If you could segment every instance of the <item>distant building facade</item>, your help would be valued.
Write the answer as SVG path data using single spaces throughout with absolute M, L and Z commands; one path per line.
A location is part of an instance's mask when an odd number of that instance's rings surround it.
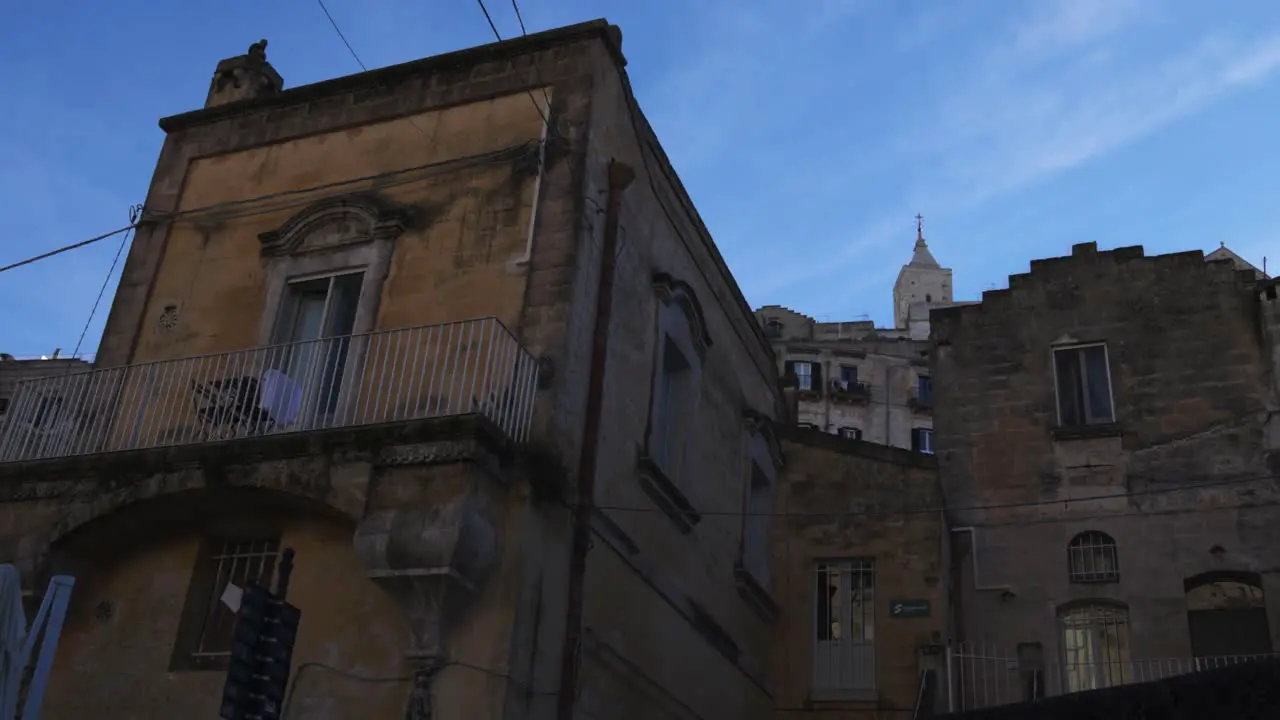
M 852 439 L 932 453 L 933 381 L 928 368 L 929 312 L 953 304 L 952 270 L 940 266 L 930 250 L 919 224 L 911 260 L 901 268 L 893 290 L 894 328 L 876 328 L 871 321 L 817 322 L 814 318 L 780 306 L 764 306 L 755 312 L 778 356 L 779 372 L 798 388 L 798 424 Z
M 1151 679 L 1280 650 L 1280 394 L 1280 302 L 1275 281 L 1227 256 L 1208 261 L 1200 251 L 1146 257 L 1141 246 L 1099 251 L 1090 243 L 1074 246 L 1071 256 L 1032 261 L 1029 273 L 1009 277 L 1009 289 L 986 292 L 980 304 L 933 311 L 930 360 L 937 400 L 934 423 L 940 480 L 951 526 L 955 635 L 953 692 L 958 710 Z
M 90 368 L 90 363 L 85 360 L 76 358 L 62 358 L 55 352 L 51 357 L 19 358 L 0 352 L 0 422 L 8 412 L 18 384 L 28 380 L 73 373 L 82 372 Z M 42 419 L 47 412 L 38 413 Z

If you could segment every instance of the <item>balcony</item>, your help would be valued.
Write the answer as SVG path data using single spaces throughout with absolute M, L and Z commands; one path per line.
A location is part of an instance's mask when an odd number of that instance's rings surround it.
M 921 389 L 913 389 L 908 396 L 908 405 L 911 410 L 915 412 L 928 412 L 933 409 L 934 403 L 931 390 L 921 392 Z
M 869 383 L 855 380 L 845 380 L 835 379 L 830 382 L 829 398 L 832 402 L 848 404 L 857 404 L 869 402 L 871 394 L 871 387 Z
M 91 371 L 72 372 L 20 382 L 0 426 L 0 463 L 5 463 L 214 442 L 225 440 L 476 414 L 492 423 L 510 442 L 523 443 L 528 436 L 536 390 L 536 360 L 496 318 L 483 319 L 406 328 Z

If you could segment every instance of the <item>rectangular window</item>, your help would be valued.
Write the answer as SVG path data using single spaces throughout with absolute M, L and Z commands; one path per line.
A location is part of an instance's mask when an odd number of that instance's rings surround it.
M 744 523 L 744 535 L 743 564 L 761 586 L 768 591 L 771 587 L 772 516 L 773 487 L 769 477 L 757 462 L 750 461 L 750 477 L 747 501 L 747 516 Z
M 931 428 L 914 428 L 912 431 L 912 451 L 930 454 L 934 454 L 933 431 Z
M 281 538 L 274 536 L 249 539 L 207 539 L 197 559 L 182 616 L 172 666 L 176 669 L 219 669 L 224 667 L 231 650 L 235 614 L 222 599 L 230 584 L 242 589 L 249 584 L 258 584 L 271 589 L 274 579 Z
M 813 364 L 808 362 L 795 362 L 794 368 L 798 383 L 798 389 L 804 391 L 810 391 L 814 389 L 813 380 Z
M 284 374 L 290 383 L 303 389 L 303 396 L 298 404 L 304 419 L 311 420 L 331 414 L 335 410 L 340 394 L 342 377 L 346 367 L 364 275 L 356 272 L 292 282 L 286 286 L 279 319 L 276 326 L 275 342 L 284 345 L 273 359 L 274 369 Z
M 8 398 L 0 398 L 0 417 L 3 417 L 7 412 L 10 402 Z
M 857 560 L 821 562 L 816 565 L 813 687 L 816 692 L 837 694 L 852 691 L 870 691 L 875 689 L 875 625 L 874 621 L 875 581 L 873 560 Z
M 861 429 L 854 427 L 840 427 L 839 432 L 840 436 L 848 439 L 857 440 L 861 440 L 863 436 Z
M 1104 344 L 1054 349 L 1054 362 L 1060 425 L 1066 427 L 1110 423 L 1114 420 L 1112 392 L 1109 374 L 1107 350 Z
M 917 381 L 917 401 L 920 406 L 925 407 L 931 407 L 933 403 L 932 398 L 932 380 L 930 376 L 918 376 Z
M 672 481 L 677 481 L 678 475 L 679 455 L 681 435 L 680 427 L 686 419 L 693 385 L 693 367 L 671 336 L 664 334 L 657 385 L 655 389 L 655 402 L 651 456 Z
M 1061 615 L 1064 658 L 1068 691 L 1073 692 L 1105 688 L 1130 682 L 1133 678 L 1130 664 L 1128 611 L 1123 607 L 1100 604 L 1091 604 L 1071 609 Z

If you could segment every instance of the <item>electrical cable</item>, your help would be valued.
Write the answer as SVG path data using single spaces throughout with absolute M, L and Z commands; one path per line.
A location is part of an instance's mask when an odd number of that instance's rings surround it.
M 504 41 L 483 0 L 476 0 L 495 38 L 500 42 Z M 546 126 L 550 136 L 557 137 L 555 129 L 533 95 L 531 90 L 527 90 L 528 94 L 536 110 Z M 536 59 L 533 59 L 533 66 L 536 82 L 541 83 L 540 75 Z M 547 113 L 551 111 L 549 98 L 546 94 L 545 85 L 542 92 L 547 100 Z M 521 28 L 524 29 L 523 20 L 520 19 Z M 519 11 L 517 7 L 516 12 L 519 19 Z
M 1275 484 L 1279 480 L 1276 475 L 1266 474 L 1235 477 L 1217 481 L 1115 493 L 1108 493 L 1068 499 L 1043 500 L 951 507 L 946 505 L 911 507 L 881 510 L 864 510 L 813 512 L 750 512 L 743 510 L 719 511 L 697 510 L 703 516 L 801 518 L 822 519 L 837 519 L 855 517 L 898 517 L 906 515 L 986 511 L 1045 507 L 1188 492 L 1268 481 Z M 631 507 L 594 504 L 595 509 L 619 512 L 666 513 L 663 509 L 655 507 Z M 1170 514 L 1193 511 L 1176 508 L 1169 508 L 1164 510 L 1138 511 L 1141 515 Z M 1194 511 L 1200 512 L 1216 509 L 1234 509 L 1238 507 L 1269 507 L 1264 503 L 1218 508 L 1196 507 Z M 1073 515 L 1062 519 L 1073 521 L 1082 518 L 1078 515 Z M 1120 513 L 1109 513 L 1099 517 L 1117 517 Z
M 362 70 L 368 73 L 368 69 L 342 31 L 334 18 L 322 0 L 317 0 L 320 7 L 326 17 L 338 36 Z M 404 118 L 425 138 L 429 139 L 425 131 L 416 123 L 412 117 Z
M 0 273 L 28 265 L 66 252 L 84 247 L 135 229 L 138 224 L 132 224 L 113 231 L 48 252 L 31 258 L 8 265 L 0 267 Z
M 71 357 L 75 359 L 79 357 L 79 351 L 85 337 L 112 277 L 132 232 L 125 232 L 118 247 L 110 267 L 92 307 L 84 327 L 76 344 Z M 130 205 L 128 213 L 131 226 L 136 226 L 142 213 L 142 204 Z
M 287 720 L 293 698 L 304 672 L 312 668 L 323 669 L 350 680 L 372 684 L 387 684 L 412 682 L 413 676 L 368 676 L 359 674 L 324 663 L 313 661 L 301 663 L 293 674 L 280 711 L 281 720 Z M 530 696 L 556 696 L 555 692 L 537 690 L 508 674 L 477 665 L 455 660 L 450 660 L 432 667 L 435 672 L 451 667 L 458 667 L 468 669 L 512 683 Z
M 542 81 L 538 65 L 535 58 L 533 62 L 533 68 L 536 81 L 542 89 L 543 97 L 549 112 L 551 101 L 546 88 L 546 84 Z M 522 37 L 527 37 L 528 34 L 517 0 L 511 0 L 511 4 L 520 28 Z
M 171 222 L 276 199 L 306 195 L 323 191 L 346 188 L 352 185 L 396 178 L 417 172 L 440 170 L 456 166 L 490 163 L 500 164 L 537 150 L 537 141 L 532 141 L 492 151 L 339 181 L 208 205 L 181 211 L 148 214 L 144 206 L 142 219 L 137 223 L 21 261 L 0 267 L 0 273 L 18 268 L 125 233 L 150 222 Z M 231 219 L 269 213 L 345 194 L 345 191 L 314 197 L 308 197 L 292 204 L 278 205 L 241 214 L 221 214 L 220 219 Z M 397 182 L 380 183 L 379 188 L 392 187 L 428 179 L 429 175 Z
M 334 19 L 325 5 L 323 0 L 317 0 L 318 3 L 324 14 L 339 37 L 363 71 L 367 72 L 368 68 L 360 58 Z

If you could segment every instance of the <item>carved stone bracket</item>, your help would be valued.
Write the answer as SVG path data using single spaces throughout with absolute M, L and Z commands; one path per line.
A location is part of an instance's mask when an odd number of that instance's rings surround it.
M 476 442 L 468 440 L 406 444 L 385 447 L 377 454 L 377 465 L 384 466 L 431 465 L 473 459 L 477 453 Z
M 492 524 L 481 515 L 475 498 L 463 496 L 442 505 L 388 510 L 372 514 L 361 523 L 354 540 L 356 552 L 366 565 L 370 578 L 392 596 L 407 614 L 411 633 L 410 659 L 427 667 L 442 660 L 450 632 L 497 561 L 497 534 Z

